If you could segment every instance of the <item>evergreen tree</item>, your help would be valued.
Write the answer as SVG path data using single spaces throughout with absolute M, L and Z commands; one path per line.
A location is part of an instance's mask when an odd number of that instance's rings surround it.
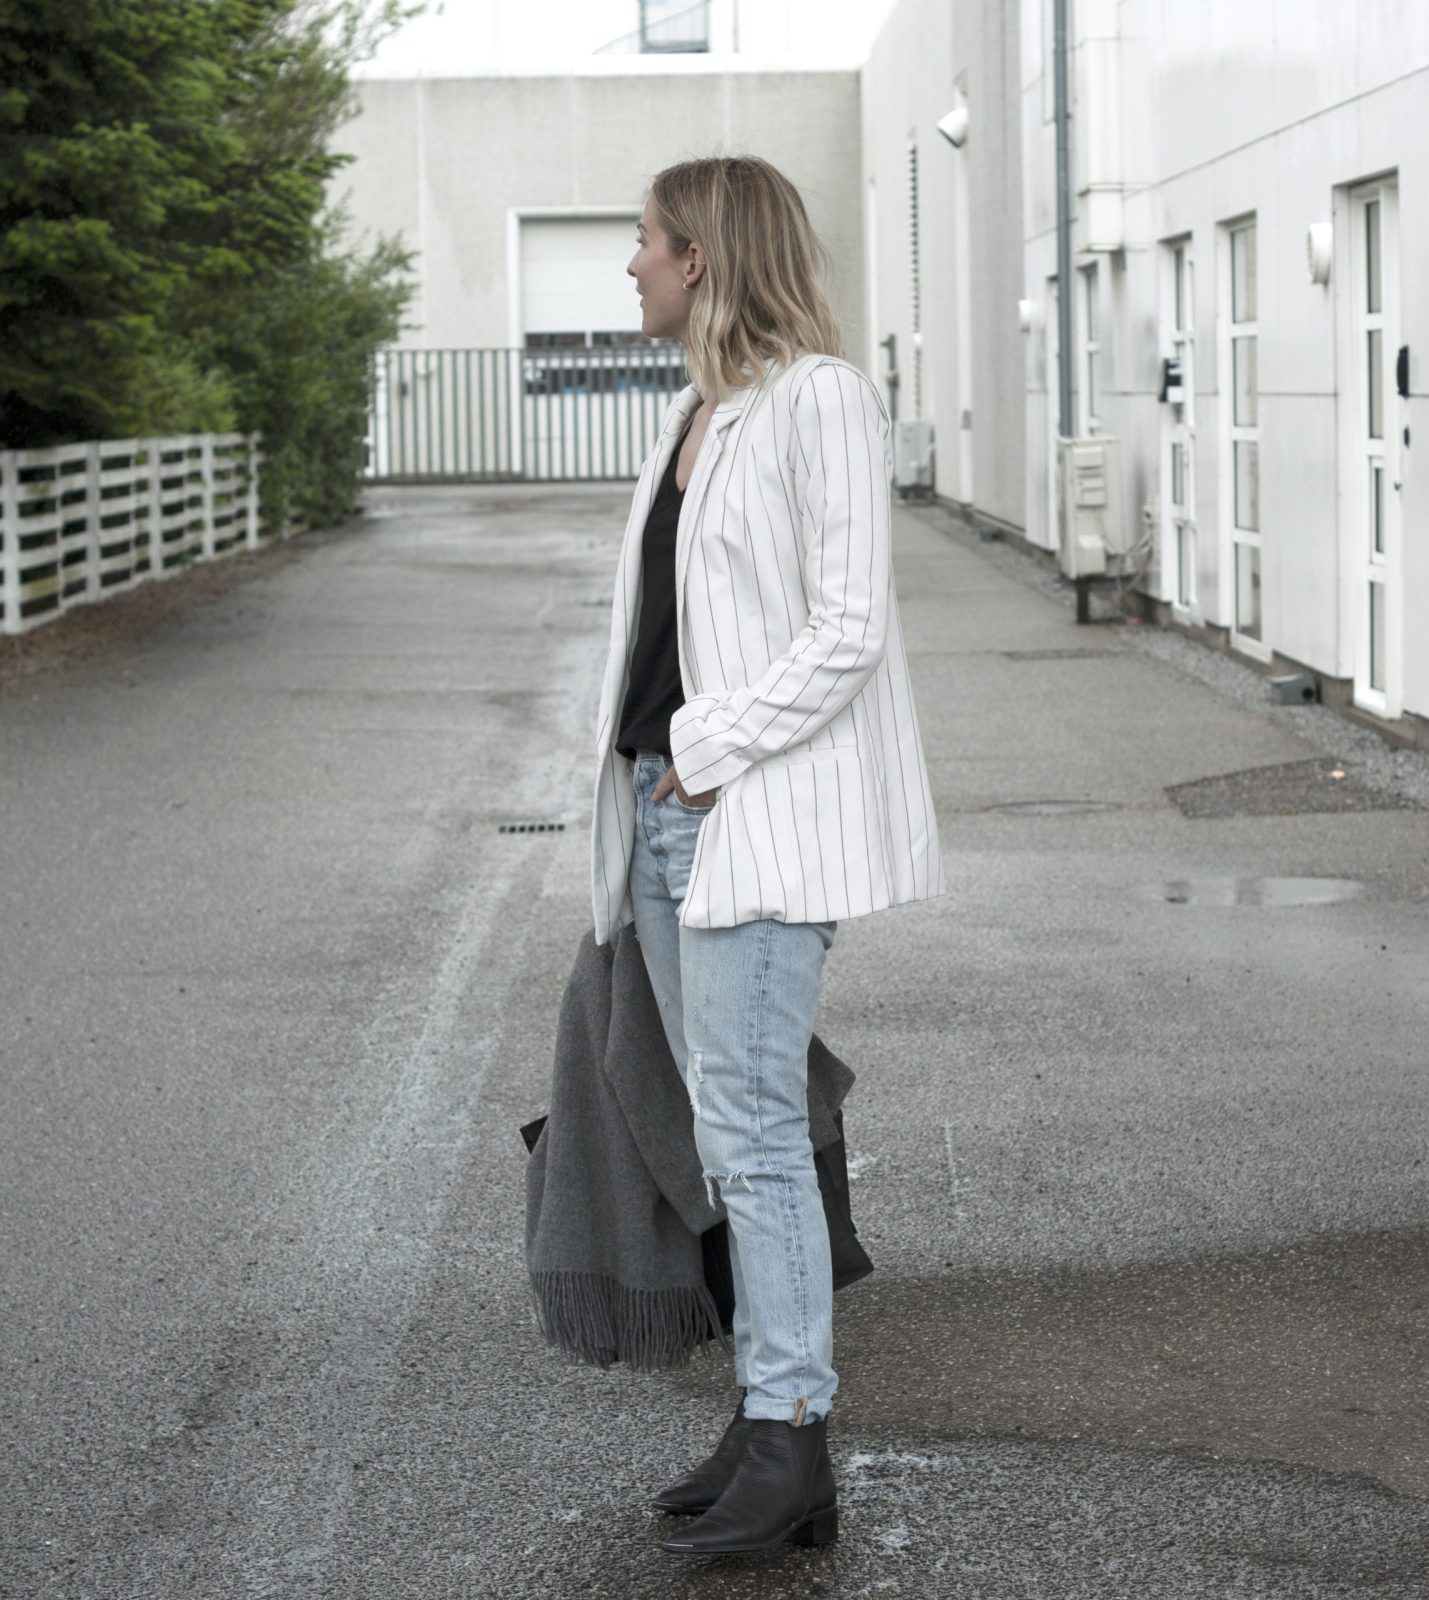
M 265 487 L 270 513 L 318 520 L 340 514 L 352 500 L 354 450 L 370 352 L 395 336 L 407 294 L 404 253 L 384 240 L 364 256 L 343 251 L 335 219 L 324 215 L 325 188 L 344 160 L 331 144 L 350 107 L 348 70 L 385 32 L 419 8 L 396 0 L 69 0 L 0 0 L 0 447 L 26 447 L 75 439 L 236 428 L 262 431 L 271 469 Z

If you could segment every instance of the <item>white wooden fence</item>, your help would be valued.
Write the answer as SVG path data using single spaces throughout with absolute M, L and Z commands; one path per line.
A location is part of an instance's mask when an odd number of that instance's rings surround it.
M 230 433 L 82 443 L 37 450 L 0 451 L 0 633 L 21 634 L 73 607 L 125 591 L 148 579 L 163 577 L 193 561 L 211 559 L 258 542 L 258 436 Z

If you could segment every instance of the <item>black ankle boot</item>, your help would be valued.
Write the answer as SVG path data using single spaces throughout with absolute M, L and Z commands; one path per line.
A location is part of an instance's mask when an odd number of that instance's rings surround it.
M 664 1542 L 663 1550 L 685 1554 L 716 1554 L 761 1551 L 784 1542 L 811 1545 L 833 1542 L 837 1537 L 836 1488 L 826 1440 L 827 1417 L 797 1427 L 785 1421 L 750 1419 L 747 1443 L 727 1489 L 711 1509 L 684 1532 Z
M 744 1415 L 744 1390 L 732 1421 L 712 1454 L 682 1478 L 656 1495 L 651 1502 L 656 1509 L 675 1514 L 700 1514 L 710 1509 L 726 1489 L 743 1452 L 751 1423 Z

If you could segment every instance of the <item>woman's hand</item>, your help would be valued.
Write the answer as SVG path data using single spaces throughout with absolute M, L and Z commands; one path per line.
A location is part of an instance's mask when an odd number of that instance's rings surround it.
M 691 795 L 687 794 L 680 782 L 673 764 L 661 776 L 652 794 L 652 800 L 657 804 L 673 789 L 681 802 L 688 806 L 700 808 L 712 806 L 717 798 L 717 790 L 711 790 L 701 794 Z

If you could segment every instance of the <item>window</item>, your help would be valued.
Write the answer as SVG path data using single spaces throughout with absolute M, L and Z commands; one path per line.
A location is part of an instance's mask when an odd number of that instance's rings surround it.
M 1229 399 L 1226 439 L 1230 469 L 1230 524 L 1233 549 L 1234 633 L 1254 642 L 1262 641 L 1259 474 L 1258 277 L 1256 219 L 1251 218 L 1226 227 L 1229 276 Z
M 1099 358 L 1101 348 L 1099 332 L 1098 299 L 1099 277 L 1097 265 L 1082 268 L 1079 274 L 1081 292 L 1080 319 L 1079 432 L 1085 436 L 1101 430 L 1100 407 Z
M 640 48 L 643 53 L 701 53 L 709 51 L 709 5 L 693 0 L 640 0 Z

